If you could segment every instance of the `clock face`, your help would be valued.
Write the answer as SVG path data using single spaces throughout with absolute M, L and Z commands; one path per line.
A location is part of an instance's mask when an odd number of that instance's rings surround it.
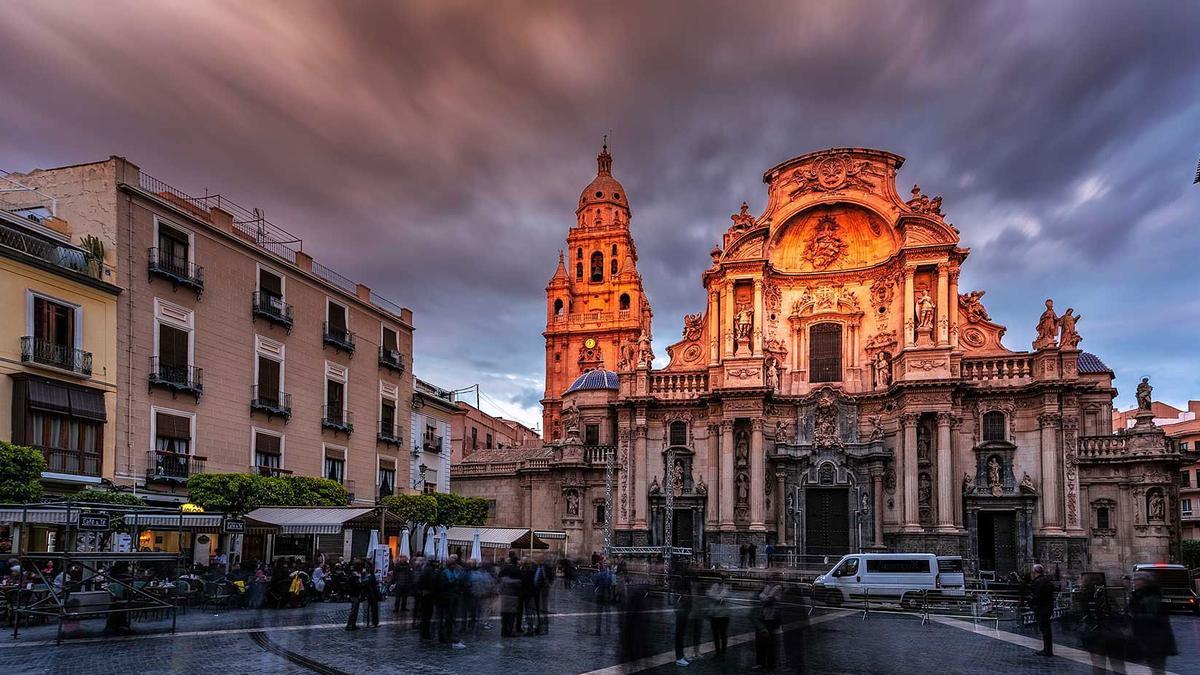
M 590 337 L 585 340 L 584 345 L 586 348 L 591 349 L 595 348 L 597 341 L 593 338 Z

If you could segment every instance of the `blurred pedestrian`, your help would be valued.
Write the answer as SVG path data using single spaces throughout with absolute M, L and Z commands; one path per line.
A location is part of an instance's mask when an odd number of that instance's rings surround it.
M 366 571 L 362 559 L 355 558 L 351 565 L 350 571 L 351 580 L 346 591 L 351 603 L 346 629 L 348 631 L 355 631 L 359 629 L 357 625 L 360 605 L 366 589 Z
M 537 633 L 541 635 L 548 634 L 549 624 L 549 607 L 550 595 L 555 578 L 556 565 L 549 555 L 544 553 L 535 573 L 535 587 L 537 595 Z
M 1129 610 L 1132 623 L 1132 639 L 1134 650 L 1145 662 L 1152 672 L 1157 675 L 1165 672 L 1166 657 L 1178 654 L 1166 607 L 1162 601 L 1161 589 L 1150 573 L 1142 571 L 1134 575 L 1134 589 L 1130 597 Z
M 376 575 L 373 561 L 367 561 L 362 580 L 362 595 L 367 604 L 367 611 L 364 618 L 366 623 L 371 627 L 376 628 L 380 626 L 380 604 L 382 597 L 380 582 Z
M 748 548 L 749 566 L 753 568 L 753 567 L 757 567 L 757 544 L 753 542 L 749 544 Z
M 772 565 L 772 557 L 775 551 L 774 547 L 772 543 L 768 542 L 764 548 L 765 562 L 765 566 L 769 569 Z
M 613 601 L 615 580 L 614 573 L 610 567 L 602 562 L 593 575 L 593 597 L 595 605 L 595 635 L 609 632 L 610 612 L 610 606 Z
M 408 599 L 412 591 L 413 575 L 413 569 L 407 556 L 400 555 L 392 569 L 392 574 L 394 601 L 394 612 L 398 614 L 408 610 Z
M 414 606 L 413 627 L 419 627 L 421 638 L 427 640 L 432 639 L 432 622 L 434 607 L 434 592 L 439 570 L 436 564 L 420 556 L 417 561 L 414 583 Z
M 1053 581 L 1046 573 L 1044 567 L 1040 564 L 1035 564 L 1032 569 L 1033 579 L 1031 586 L 1031 603 L 1043 642 L 1043 649 L 1036 654 L 1046 657 L 1053 657 L 1053 640 L 1051 623 L 1054 605 L 1055 589 Z
M 749 566 L 748 546 L 746 544 L 742 544 L 739 548 L 739 567 L 744 568 Z
M 728 646 L 728 630 L 730 619 L 728 602 L 730 590 L 728 582 L 728 575 L 722 572 L 707 591 L 706 596 L 707 601 L 706 612 L 710 625 L 715 647 L 715 654 L 718 659 L 724 659 Z
M 766 583 L 757 596 L 754 612 L 755 636 L 755 653 L 756 663 L 753 670 L 772 670 L 777 666 L 778 632 L 780 626 L 779 603 L 782 597 L 782 588 L 775 578 L 770 578 Z
M 449 644 L 456 649 L 465 648 L 465 644 L 455 638 L 455 625 L 463 592 L 466 587 L 466 577 L 464 571 L 459 563 L 457 555 L 451 555 L 438 578 L 436 589 L 436 599 L 439 623 L 438 641 L 444 644 Z
M 674 606 L 674 650 L 676 659 L 675 664 L 681 667 L 689 666 L 690 662 L 685 658 L 685 644 L 689 618 L 691 614 L 693 603 L 690 575 L 684 562 L 679 562 L 676 567 L 671 584 L 671 596 Z
M 501 568 L 499 574 L 499 591 L 501 622 L 501 637 L 515 637 L 518 623 L 520 604 L 519 596 L 521 583 L 520 572 L 515 551 L 510 551 L 507 560 Z
M 518 632 L 523 635 L 535 635 L 537 631 L 537 625 L 539 612 L 538 607 L 539 598 L 536 585 L 537 567 L 529 556 L 521 559 L 521 576 L 519 620 L 520 625 Z
M 1104 675 L 1110 668 L 1113 673 L 1124 673 L 1124 659 L 1123 618 L 1112 611 L 1107 592 L 1103 584 L 1094 578 L 1089 578 L 1082 591 L 1083 597 L 1083 615 L 1080 622 L 1081 642 L 1084 648 L 1090 653 L 1094 675 Z

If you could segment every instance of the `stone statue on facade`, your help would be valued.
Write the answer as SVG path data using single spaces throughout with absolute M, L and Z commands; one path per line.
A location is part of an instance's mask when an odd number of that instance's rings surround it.
M 1060 335 L 1059 342 L 1062 349 L 1076 349 L 1081 339 L 1076 329 L 1076 322 L 1083 317 L 1073 314 L 1073 308 L 1068 308 L 1065 314 L 1059 317 Z
M 918 503 L 922 506 L 930 506 L 932 499 L 932 482 L 928 473 L 921 473 L 919 477 L 918 494 Z
M 764 367 L 768 386 L 773 387 L 777 389 L 781 389 L 781 372 L 778 361 L 774 356 L 769 356 L 765 361 Z
M 753 228 L 754 220 L 753 216 L 749 214 L 749 207 L 746 202 L 742 202 L 739 213 L 731 215 L 732 224 L 729 230 L 732 234 L 746 231 Z
M 987 464 L 989 485 L 991 492 L 994 496 L 1000 496 L 1003 491 L 1002 477 L 1001 474 L 1002 466 L 998 457 L 992 455 Z
M 749 435 L 744 429 L 740 429 L 737 433 L 735 441 L 735 462 L 736 466 L 741 467 L 748 466 L 749 447 L 750 443 Z
M 892 378 L 891 363 L 888 354 L 883 351 L 878 351 L 872 361 L 875 378 L 875 387 L 882 388 L 888 387 L 891 383 Z
M 1023 492 L 1030 493 L 1036 493 L 1036 489 L 1031 478 L 1027 472 L 1025 472 L 1020 483 L 1020 488 Z
M 744 343 L 749 350 L 753 324 L 754 313 L 751 307 L 748 303 L 743 305 L 736 313 L 734 319 L 734 332 L 735 352 L 738 346 Z
M 744 472 L 738 474 L 736 479 L 737 499 L 738 504 L 746 505 L 749 501 L 749 480 Z
M 970 493 L 974 491 L 975 487 L 975 476 L 965 471 L 962 481 L 962 490 L 966 493 Z
M 869 435 L 869 441 L 873 442 L 878 441 L 882 441 L 884 437 L 884 432 L 881 417 L 877 415 L 869 417 L 869 422 L 871 425 L 871 429 Z
M 707 495 L 707 486 L 702 477 L 700 477 L 697 482 L 695 489 L 696 493 L 700 495 Z
M 1148 519 L 1152 521 L 1163 521 L 1165 518 L 1165 501 L 1161 490 L 1154 490 L 1150 492 L 1148 507 Z
M 684 486 L 684 467 L 682 459 L 677 459 L 672 473 L 672 491 L 675 496 L 679 496 L 682 494 Z
M 561 415 L 562 423 L 567 442 L 579 442 L 580 438 L 580 412 L 575 401 L 572 399 L 563 407 Z
M 972 291 L 964 294 L 960 294 L 960 302 L 962 306 L 963 314 L 968 322 L 975 323 L 990 321 L 990 317 L 986 309 L 982 304 L 981 299 L 984 295 L 986 291 Z
M 840 447 L 842 444 L 838 427 L 838 406 L 830 395 L 824 395 L 817 401 L 814 426 L 814 444 L 819 447 Z
M 703 331 L 703 315 L 699 313 L 684 315 L 684 321 L 683 336 L 686 340 L 693 341 L 699 339 Z
M 919 463 L 926 463 L 931 461 L 931 447 L 930 439 L 924 435 L 920 435 L 917 441 L 917 455 Z
M 648 489 L 649 494 L 657 494 L 661 492 L 661 488 L 657 479 L 657 476 L 654 476 L 650 485 Z
M 1046 308 L 1040 317 L 1037 326 L 1037 337 L 1033 344 L 1035 350 L 1057 347 L 1056 337 L 1059 329 L 1059 319 L 1055 312 L 1052 299 L 1047 299 L 1045 303 Z
M 1149 383 L 1149 377 L 1143 377 L 1141 381 L 1137 386 L 1136 393 L 1137 406 L 1139 410 L 1148 411 L 1152 410 L 1152 392 L 1153 388 Z
M 650 368 L 654 359 L 654 354 L 651 344 L 651 340 L 648 331 L 642 330 L 638 341 L 639 345 L 638 364 Z
M 566 498 L 567 510 L 567 514 L 570 516 L 579 516 L 579 497 L 573 490 L 567 492 Z
M 792 439 L 788 431 L 789 424 L 784 421 L 777 421 L 775 429 L 775 441 L 779 444 L 787 444 L 792 442 Z
M 934 322 L 934 315 L 935 305 L 927 289 L 923 289 L 916 305 L 917 321 L 917 330 L 932 330 Z

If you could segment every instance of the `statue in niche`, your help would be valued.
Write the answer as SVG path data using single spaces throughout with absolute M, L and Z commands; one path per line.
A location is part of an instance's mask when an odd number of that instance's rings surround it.
M 743 505 L 748 504 L 749 496 L 749 481 L 748 476 L 743 472 L 739 472 L 736 478 L 736 487 L 737 503 Z
M 654 476 L 648 490 L 650 494 L 657 494 L 661 492 L 661 488 L 659 484 L 656 476 Z
M 1077 321 L 1082 318 L 1081 315 L 1075 315 L 1073 308 L 1068 308 L 1065 314 L 1059 317 L 1058 321 L 1060 329 L 1060 337 L 1059 339 L 1060 347 L 1064 349 L 1076 349 L 1082 338 L 1077 334 L 1076 325 Z
M 735 462 L 736 466 L 741 467 L 748 466 L 749 447 L 750 443 L 749 434 L 744 428 L 737 431 L 735 442 Z
M 922 289 L 921 294 L 917 301 L 916 307 L 917 317 L 917 330 L 932 330 L 934 322 L 934 315 L 935 305 L 929 293 L 928 289 Z
M 1137 406 L 1139 410 L 1146 411 L 1150 411 L 1152 406 L 1152 392 L 1153 388 L 1149 383 L 1149 377 L 1143 377 L 1141 381 L 1137 386 L 1136 393 Z
M 932 482 L 928 473 L 922 473 L 919 475 L 918 494 L 918 504 L 921 506 L 930 506 L 932 498 Z
M 577 494 L 574 490 L 569 490 L 566 495 L 567 515 L 570 516 L 579 516 L 579 498 Z
M 917 441 L 917 455 L 919 463 L 927 463 L 931 461 L 931 443 L 928 434 L 919 434 Z
M 672 475 L 672 491 L 675 496 L 679 496 L 683 493 L 684 481 L 684 463 L 682 459 L 676 459 Z
M 579 434 L 580 430 L 580 412 L 575 401 L 572 399 L 563 407 L 561 415 L 563 428 L 568 442 L 578 442 L 580 438 Z
M 1052 299 L 1047 299 L 1045 303 L 1046 308 L 1040 317 L 1036 328 L 1037 336 L 1033 344 L 1034 349 L 1038 350 L 1048 348 L 1052 348 L 1057 345 L 1056 338 L 1059 328 L 1059 319 L 1055 312 Z
M 1000 459 L 996 456 L 992 456 L 988 461 L 987 465 L 989 486 L 993 495 L 998 497 L 1003 491 L 1003 487 L 1001 474 L 1002 466 Z
M 965 471 L 962 482 L 962 490 L 966 493 L 970 493 L 974 491 L 975 487 L 975 477 L 971 474 Z
M 878 351 L 872 361 L 874 371 L 876 388 L 890 386 L 892 377 L 891 366 L 889 355 L 883 351 Z
M 824 394 L 817 402 L 814 427 L 814 444 L 821 447 L 840 447 L 842 443 L 838 428 L 838 406 L 831 396 Z
M 702 476 L 697 481 L 695 488 L 696 493 L 700 495 L 707 495 L 707 487 Z
M 860 508 L 861 512 L 866 513 L 869 511 L 869 498 L 868 493 L 864 490 L 861 495 L 860 504 Z
M 1148 498 L 1148 505 L 1147 510 L 1148 516 L 1148 520 L 1160 522 L 1165 520 L 1165 501 L 1161 490 L 1155 489 L 1150 491 Z
M 1036 489 L 1031 478 L 1027 472 L 1025 472 L 1020 483 L 1020 489 L 1024 492 L 1033 494 L 1036 493 Z
M 776 443 L 785 444 L 794 442 L 793 441 L 788 431 L 789 423 L 784 421 L 776 421 L 775 436 Z
M 738 346 L 744 343 L 748 350 L 750 349 L 750 342 L 753 324 L 754 314 L 749 302 L 741 305 L 734 317 L 734 341 L 735 353 Z
M 766 380 L 768 385 L 777 389 L 781 389 L 781 370 L 777 359 L 773 356 L 769 356 L 765 361 L 764 369 L 765 367 Z

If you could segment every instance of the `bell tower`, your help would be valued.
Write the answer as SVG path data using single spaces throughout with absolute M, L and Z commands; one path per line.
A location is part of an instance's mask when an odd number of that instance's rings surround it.
M 605 143 L 597 159 L 597 175 L 581 192 L 576 212 L 576 223 L 568 231 L 566 251 L 560 251 L 558 264 L 547 286 L 547 320 L 544 334 L 546 349 L 546 387 L 543 400 L 543 436 L 550 441 L 562 438 L 559 415 L 562 394 L 581 373 L 591 370 L 631 370 L 636 366 L 637 342 L 644 328 L 649 335 L 651 312 L 636 265 L 637 253 L 630 229 L 631 213 L 625 188 L 612 176 L 612 158 Z

